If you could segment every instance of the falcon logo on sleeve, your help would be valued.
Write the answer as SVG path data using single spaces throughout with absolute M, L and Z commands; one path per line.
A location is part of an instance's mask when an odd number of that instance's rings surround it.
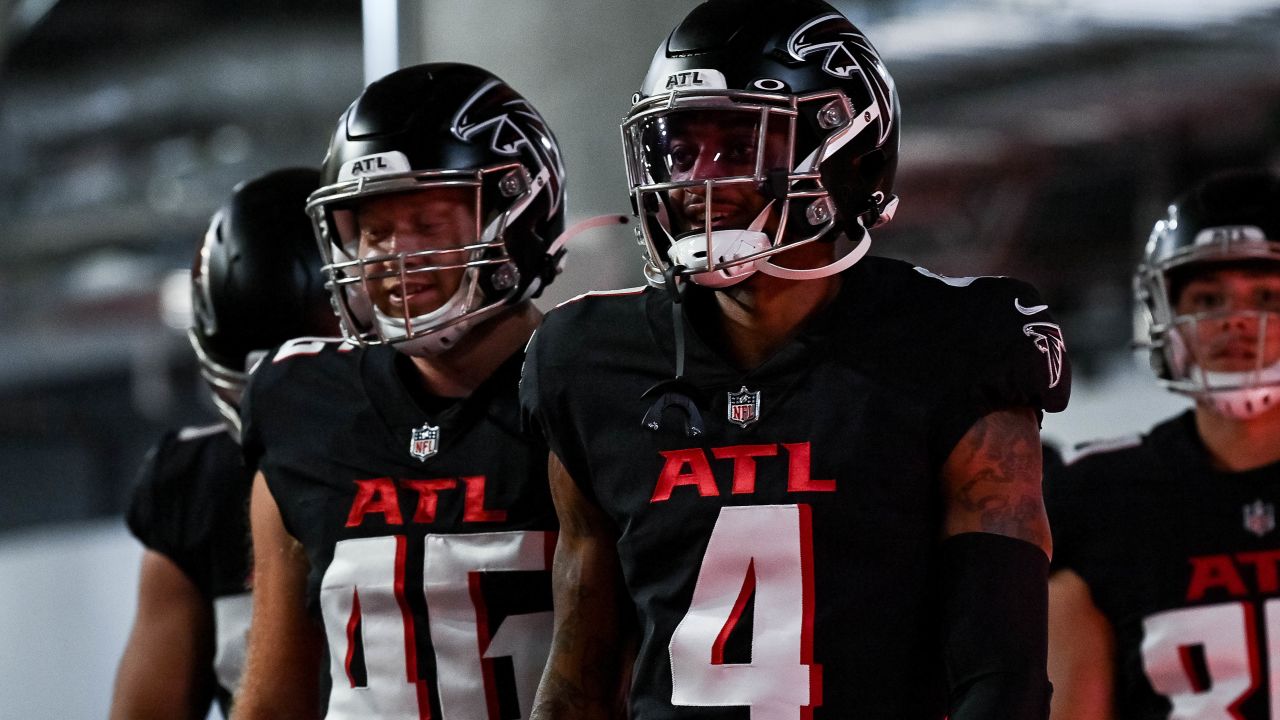
M 1038 351 L 1046 356 L 1048 367 L 1049 388 L 1055 387 L 1061 382 L 1065 356 L 1065 342 L 1059 325 L 1046 322 L 1036 322 L 1023 325 L 1023 331 L 1025 335 L 1031 338 Z

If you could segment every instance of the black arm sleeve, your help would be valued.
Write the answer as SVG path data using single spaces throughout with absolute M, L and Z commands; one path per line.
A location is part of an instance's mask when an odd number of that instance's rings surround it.
M 1048 559 L 1038 547 L 1027 542 L 1000 535 L 984 533 L 967 533 L 951 537 L 942 544 L 943 577 L 945 598 L 945 651 L 950 687 L 951 720 L 1043 720 L 1048 717 L 1051 688 L 1047 676 L 1047 591 Z

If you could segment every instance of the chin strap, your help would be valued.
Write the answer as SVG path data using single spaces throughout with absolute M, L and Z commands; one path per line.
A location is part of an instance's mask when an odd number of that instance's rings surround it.
M 771 241 L 767 234 L 761 231 L 770 216 L 775 201 L 770 201 L 746 229 L 733 229 L 711 230 L 710 204 L 704 216 L 705 231 L 692 233 L 671 244 L 666 253 L 671 264 L 683 266 L 688 281 L 705 287 L 722 288 L 738 284 L 753 275 L 762 259 L 715 268 L 717 264 L 728 263 L 769 249 Z
M 1229 372 L 1199 371 L 1205 389 L 1197 395 L 1211 405 L 1219 414 L 1234 420 L 1251 420 L 1280 406 L 1280 363 L 1275 363 L 1258 371 L 1246 372 Z
M 526 300 L 538 294 L 563 271 L 567 252 L 566 245 L 575 237 L 593 229 L 614 225 L 627 225 L 631 218 L 618 214 L 607 214 L 590 217 L 580 221 L 567 228 L 549 244 L 545 253 L 549 260 L 548 265 L 540 277 L 531 282 L 522 296 L 515 302 Z
M 869 252 L 871 241 L 870 234 L 863 224 L 861 219 L 857 219 L 857 224 L 861 232 L 861 237 L 846 254 L 834 262 L 818 268 L 808 269 L 794 269 L 782 267 L 773 263 L 771 258 L 766 258 L 755 267 L 758 271 L 771 276 L 791 280 L 809 280 L 825 277 L 839 273 L 854 265 Z M 843 239 L 836 242 L 850 243 L 847 239 Z
M 592 229 L 613 225 L 626 225 L 631 221 L 628 216 L 617 214 L 606 214 L 587 218 L 576 223 L 563 231 L 548 247 L 546 254 L 554 258 L 569 241 L 576 236 Z
M 674 378 L 657 383 L 642 394 L 642 398 L 658 397 L 643 417 L 642 425 L 652 431 L 661 431 L 664 414 L 667 409 L 674 408 L 682 414 L 683 430 L 686 437 L 693 438 L 705 433 L 705 425 L 696 403 L 701 394 L 696 386 L 684 378 L 685 354 L 685 334 L 682 304 L 688 285 L 678 281 L 679 266 L 673 264 L 664 271 L 665 286 L 671 299 L 675 340 L 675 356 L 676 372 Z
M 394 345 L 398 351 L 415 356 L 434 356 L 451 349 L 472 326 L 475 319 L 467 317 L 477 297 L 481 295 L 477 281 L 477 273 L 473 267 L 465 271 L 462 282 L 452 296 L 439 308 L 419 316 L 406 318 L 385 314 L 374 305 L 373 317 L 377 334 L 384 342 Z M 414 326 L 429 326 L 427 330 L 413 331 Z

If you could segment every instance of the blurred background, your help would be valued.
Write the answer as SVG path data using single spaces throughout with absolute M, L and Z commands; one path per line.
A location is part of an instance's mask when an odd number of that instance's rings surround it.
M 214 420 L 184 335 L 188 266 L 211 213 L 239 181 L 285 165 L 318 165 L 334 121 L 367 80 L 416 61 L 453 60 L 485 65 L 520 90 L 542 111 L 561 140 L 569 168 L 569 219 L 629 210 L 617 127 L 657 45 L 695 0 L 347 0 L 0 0 L 0 639 L 0 718 L 105 716 L 114 669 L 131 621 L 139 549 L 120 520 L 141 455 L 166 427 Z M 1141 243 L 1168 200 L 1205 173 L 1230 166 L 1280 166 L 1280 0 L 835 0 L 880 49 L 899 86 L 904 122 L 898 219 L 877 235 L 873 253 L 910 259 L 944 275 L 1011 274 L 1034 282 L 1061 321 L 1076 371 L 1074 399 L 1066 413 L 1045 418 L 1045 436 L 1059 445 L 1140 430 L 1187 404 L 1159 390 L 1130 354 L 1130 275 Z M 546 304 L 592 289 L 640 284 L 639 254 L 628 233 L 582 237 Z

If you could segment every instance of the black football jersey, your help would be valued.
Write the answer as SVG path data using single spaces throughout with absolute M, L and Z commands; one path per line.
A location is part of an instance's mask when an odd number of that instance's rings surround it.
M 302 543 L 310 563 L 308 593 L 311 610 L 323 623 L 329 647 L 328 718 L 436 718 L 446 720 L 527 717 L 548 651 L 551 629 L 550 565 L 557 527 L 546 480 L 547 448 L 521 434 L 517 387 L 522 354 L 516 353 L 467 399 L 450 401 L 425 394 L 410 358 L 386 346 L 358 349 L 337 341 L 298 340 L 283 347 L 256 370 L 247 389 L 245 455 L 263 471 L 288 531 Z
M 188 576 L 213 609 L 215 629 L 215 653 L 210 671 L 217 678 L 216 698 L 225 717 L 229 715 L 230 700 L 239 683 L 244 663 L 251 604 L 249 590 L 251 561 L 247 509 L 252 476 L 243 463 L 240 448 L 222 424 L 166 433 L 145 459 L 126 517 L 131 532 L 148 548 L 169 558 Z
M 672 305 L 665 291 L 651 289 L 590 294 L 552 311 L 530 344 L 521 392 L 528 421 L 540 429 L 573 477 L 616 524 L 622 573 L 639 617 L 642 636 L 632 680 L 631 709 L 634 718 L 782 718 L 937 719 L 947 714 L 947 691 L 940 645 L 938 570 L 942 509 L 939 468 L 972 423 L 991 410 L 1018 405 L 1059 411 L 1066 403 L 1070 378 L 1059 329 L 1030 285 L 1003 278 L 943 278 L 894 260 L 867 258 L 845 273 L 840 295 L 793 340 L 753 371 L 739 372 L 694 329 L 715 300 L 709 291 L 691 286 L 686 302 L 687 377 L 696 387 L 706 432 L 690 439 L 671 410 L 656 431 L 641 424 L 655 398 L 641 395 L 675 373 Z
M 1087 582 L 1095 604 L 1109 620 L 1115 632 L 1115 698 L 1118 717 L 1147 720 L 1170 718 L 1280 718 L 1280 533 L 1276 528 L 1276 506 L 1280 501 L 1280 463 L 1238 474 L 1215 470 L 1196 430 L 1192 411 L 1153 427 L 1149 434 L 1085 446 L 1078 457 L 1057 471 L 1046 471 L 1045 495 L 1054 538 L 1054 569 L 1071 569 Z

